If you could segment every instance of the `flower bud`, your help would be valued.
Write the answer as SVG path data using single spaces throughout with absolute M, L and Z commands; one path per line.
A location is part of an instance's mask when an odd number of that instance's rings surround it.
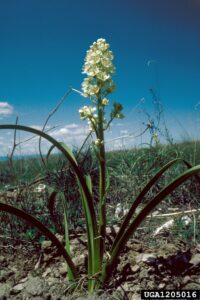
M 102 105 L 107 106 L 109 104 L 109 100 L 106 98 L 105 97 L 102 101 Z

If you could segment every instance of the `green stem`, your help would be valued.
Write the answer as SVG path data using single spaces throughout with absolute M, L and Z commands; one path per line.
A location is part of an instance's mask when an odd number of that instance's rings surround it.
M 71 258 L 70 243 L 69 236 L 68 219 L 68 207 L 67 200 L 66 200 L 63 192 L 60 192 L 60 196 L 62 200 L 64 215 L 64 224 L 65 240 L 65 247 L 66 251 Z M 68 278 L 70 282 L 74 281 L 73 279 L 73 275 L 68 265 Z
M 104 113 L 102 105 L 100 95 L 98 98 L 98 121 L 99 119 L 98 128 L 98 138 L 99 138 L 101 142 L 99 148 L 99 234 L 101 238 L 100 239 L 100 263 L 102 264 L 105 245 L 106 227 L 106 208 L 105 204 L 106 184 L 106 162 L 105 153 L 104 138 L 104 134 L 103 123 Z

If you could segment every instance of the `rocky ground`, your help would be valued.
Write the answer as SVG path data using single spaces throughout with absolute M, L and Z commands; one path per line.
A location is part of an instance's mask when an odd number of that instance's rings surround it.
M 49 299 L 62 300 L 67 299 L 71 300 L 92 299 L 123 299 L 140 300 L 140 289 L 195 289 L 200 290 L 200 245 L 189 246 L 181 240 L 177 240 L 172 242 L 163 237 L 159 237 L 156 246 L 148 246 L 144 241 L 142 242 L 138 239 L 132 239 L 122 256 L 116 273 L 111 281 L 107 291 L 101 291 L 97 294 L 92 296 L 87 294 L 85 287 L 86 280 L 84 276 L 86 251 L 83 243 L 80 244 L 80 239 L 76 238 L 72 240 L 72 250 L 75 264 L 78 265 L 80 272 L 83 274 L 81 279 L 77 284 L 75 292 L 71 295 L 69 289 L 69 283 L 66 278 L 67 268 L 63 259 L 59 257 L 49 241 L 45 241 L 40 245 L 35 246 L 31 245 L 12 245 L 0 243 L 0 300 L 11 299 Z

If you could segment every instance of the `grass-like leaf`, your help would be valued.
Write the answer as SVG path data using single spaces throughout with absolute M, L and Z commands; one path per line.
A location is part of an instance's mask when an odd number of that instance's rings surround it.
M 52 232 L 47 228 L 39 221 L 37 219 L 21 210 L 10 205 L 6 204 L 0 202 L 0 211 L 3 211 L 9 213 L 18 217 L 28 222 L 33 226 L 37 228 L 45 236 L 52 241 L 52 242 L 56 247 L 60 255 L 62 255 L 65 259 L 69 267 L 74 280 L 79 277 L 77 273 L 76 268 L 72 260 L 66 251 L 64 247 Z
M 144 198 L 144 197 L 152 187 L 171 166 L 178 162 L 183 163 L 189 168 L 192 168 L 192 166 L 186 161 L 180 158 L 178 158 L 169 162 L 160 169 L 156 174 L 148 183 L 143 189 L 137 197 L 133 203 L 124 220 L 116 237 L 113 243 L 111 251 L 112 252 L 119 240 L 129 224 L 132 217 L 135 212 L 136 209 L 140 204 Z M 199 183 L 200 183 L 200 179 L 198 175 L 195 175 L 195 176 Z
M 86 201 L 87 201 L 88 211 L 89 212 L 94 232 L 94 236 L 98 236 L 97 231 L 96 213 L 95 212 L 93 198 L 89 190 L 85 180 L 84 176 L 75 159 L 74 156 L 69 149 L 64 143 L 61 143 L 54 139 L 54 138 L 47 134 L 42 131 L 27 126 L 6 124 L 7 125 L 0 125 L 0 129 L 7 129 L 20 130 L 32 133 L 42 137 L 43 138 L 47 140 L 59 150 L 61 151 L 70 163 L 75 173 L 85 195 Z
M 102 275 L 102 279 L 104 283 L 107 281 L 115 267 L 117 263 L 117 260 L 121 251 L 123 250 L 126 244 L 129 239 L 133 234 L 137 228 L 141 223 L 161 201 L 179 186 L 185 181 L 191 177 L 192 176 L 196 176 L 200 171 L 200 165 L 196 165 L 198 166 L 193 167 L 186 171 L 181 175 L 174 180 L 168 185 L 159 192 L 142 210 L 135 218 L 128 227 L 126 231 L 122 234 L 120 238 L 110 254 L 111 257 L 104 267 L 103 270 Z

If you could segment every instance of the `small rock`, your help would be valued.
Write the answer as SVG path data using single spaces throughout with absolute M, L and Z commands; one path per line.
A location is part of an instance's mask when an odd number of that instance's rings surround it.
M 23 283 L 27 281 L 28 279 L 28 277 L 25 277 L 21 279 L 20 282 L 21 283 Z
M 200 254 L 199 253 L 195 253 L 197 254 L 192 255 L 192 257 L 189 262 L 191 264 L 195 265 L 195 266 L 199 264 L 200 264 Z
M 136 260 L 137 263 L 141 262 L 150 263 L 154 263 L 156 259 L 156 255 L 151 253 L 144 253 L 137 255 Z
M 26 291 L 26 292 L 32 295 L 33 296 L 38 296 L 42 295 L 42 294 L 44 290 L 44 281 L 40 279 L 42 278 L 37 277 L 32 277 L 31 275 L 26 283 L 26 287 L 25 285 Z
M 17 294 L 21 292 L 24 288 L 24 284 L 20 283 L 16 285 L 12 288 L 12 293 L 15 294 Z
M 46 250 L 50 248 L 52 246 L 52 242 L 50 241 L 46 241 L 46 240 L 42 242 L 41 247 L 42 250 Z
M 184 277 L 182 281 L 182 284 L 185 285 L 190 281 L 190 275 L 189 277 L 188 275 Z
M 131 266 L 131 270 L 133 273 L 137 273 L 140 269 L 140 266 L 138 265 L 133 265 L 135 266 Z
M 59 266 L 59 273 L 63 276 L 65 276 L 67 274 L 68 270 L 67 266 L 64 262 L 60 268 Z
M 162 280 L 164 283 L 168 283 L 170 279 L 170 277 L 169 276 L 165 276 Z
M 158 289 L 162 289 L 165 288 L 166 284 L 163 282 L 158 285 Z

